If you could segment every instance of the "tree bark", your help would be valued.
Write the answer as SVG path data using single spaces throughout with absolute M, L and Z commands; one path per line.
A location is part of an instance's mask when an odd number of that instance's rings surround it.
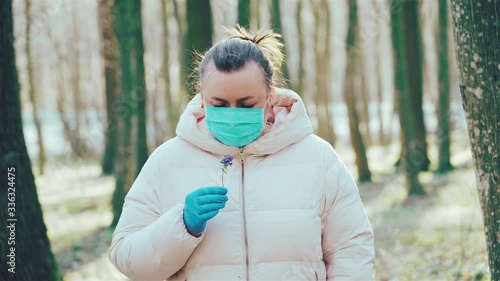
M 62 280 L 58 272 L 57 265 L 50 246 L 40 204 L 37 195 L 34 178 L 23 134 L 19 86 L 15 58 L 12 0 L 0 1 L 0 62 L 0 111 L 3 115 L 0 119 L 0 169 L 2 176 L 0 187 L 0 195 L 1 201 L 0 218 L 6 225 L 2 231 L 2 236 L 5 240 L 0 243 L 0 253 L 2 260 L 0 267 L 0 280 Z
M 187 24 L 185 47 L 186 50 L 185 55 L 185 68 L 191 70 L 192 74 L 186 76 L 187 86 L 192 88 L 189 94 L 192 97 L 197 93 L 198 85 L 195 85 L 196 81 L 194 75 L 198 75 L 192 71 L 195 67 L 196 58 L 195 51 L 204 52 L 211 47 L 212 41 L 213 26 L 211 9 L 209 0 L 187 0 L 186 4 L 187 12 L 186 10 Z
M 371 174 L 368 163 L 363 137 L 359 130 L 359 125 L 360 121 L 357 109 L 355 84 L 358 83 L 358 88 L 360 88 L 360 71 L 356 71 L 357 61 L 359 58 L 356 53 L 357 32 L 356 31 L 358 27 L 358 11 L 357 0 L 349 0 L 349 23 L 346 41 L 347 62 L 343 93 L 348 111 L 351 143 L 355 152 L 359 181 L 362 182 L 371 181 Z
M 145 154 L 147 159 L 147 144 L 141 123 L 145 123 L 145 117 L 140 116 L 144 110 L 146 94 L 144 80 L 141 14 L 141 0 L 115 1 L 113 8 L 114 21 L 113 26 L 117 39 L 119 54 L 119 63 L 121 71 L 120 82 L 120 96 L 117 108 L 118 120 L 117 124 L 118 136 L 118 157 L 116 163 L 116 184 L 112 201 L 113 215 L 112 228 L 118 223 L 125 197 L 132 184 L 135 177 L 140 171 L 145 160 L 140 158 Z
M 397 95 L 398 107 L 401 130 L 402 150 L 401 165 L 405 175 L 407 183 L 409 195 L 420 195 L 425 193 L 419 181 L 418 176 L 421 166 L 420 155 L 416 144 L 417 142 L 414 132 L 415 131 L 412 113 L 409 87 L 408 70 L 409 67 L 406 60 L 407 54 L 406 43 L 404 39 L 403 20 L 401 11 L 402 7 L 401 0 L 392 0 L 391 3 L 392 8 L 391 15 L 392 41 L 394 53 L 395 87 L 395 95 Z
M 491 275 L 491 280 L 500 280 L 500 140 L 500 59 L 498 55 L 500 51 L 500 36 L 498 24 L 500 20 L 500 1 L 452 0 L 455 45 L 458 64 L 461 96 L 467 122 L 475 168 L 479 198 L 483 215 L 487 248 Z
M 45 147 L 43 138 L 42 127 L 41 121 L 39 116 L 37 99 L 33 79 L 33 59 L 31 55 L 31 27 L 32 29 L 31 20 L 31 0 L 26 0 L 26 44 L 25 49 L 27 57 L 27 64 L 28 84 L 29 82 L 28 88 L 29 96 L 32 107 L 33 118 L 36 129 L 39 149 L 38 151 L 39 171 L 40 175 L 44 175 L 45 166 L 47 157 L 46 156 Z
M 450 159 L 451 155 L 450 150 L 450 98 L 450 87 L 449 64 L 448 27 L 448 0 L 439 0 L 439 5 L 438 50 L 439 62 L 438 66 L 439 86 L 439 103 L 437 115 L 438 117 L 438 126 L 439 156 L 437 172 L 440 173 L 445 173 L 451 171 L 453 168 Z
M 243 27 L 249 28 L 250 26 L 250 17 L 251 11 L 250 0 L 238 0 L 238 24 Z
M 119 80 L 118 49 L 116 36 L 113 30 L 112 8 L 113 0 L 98 1 L 99 9 L 99 21 L 101 32 L 102 47 L 104 66 L 105 82 L 106 100 L 107 124 L 105 134 L 105 148 L 102 163 L 102 173 L 106 175 L 114 174 L 116 160 L 118 151 L 117 113 L 115 107 L 119 101 Z
M 418 167 L 421 171 L 425 171 L 429 170 L 430 161 L 427 155 L 426 131 L 423 113 L 423 92 L 422 88 L 423 82 L 423 69 L 422 62 L 423 60 L 421 31 L 419 17 L 419 8 L 417 0 L 402 0 L 403 8 L 403 21 L 404 39 L 406 43 L 407 54 L 406 58 L 407 62 L 408 84 L 409 98 L 411 102 L 411 110 L 413 117 L 412 119 L 414 131 L 416 151 L 413 161 L 414 165 L 418 165 Z

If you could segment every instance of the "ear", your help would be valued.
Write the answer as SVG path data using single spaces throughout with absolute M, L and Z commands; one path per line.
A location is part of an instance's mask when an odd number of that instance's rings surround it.
M 271 86 L 271 88 L 269 94 L 269 103 L 271 106 L 271 108 L 273 108 L 275 103 L 275 89 L 274 82 Z

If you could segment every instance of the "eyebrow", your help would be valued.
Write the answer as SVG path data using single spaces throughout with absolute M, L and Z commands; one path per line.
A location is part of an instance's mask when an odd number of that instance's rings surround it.
M 253 96 L 247 96 L 237 100 L 237 102 L 241 102 L 254 98 Z M 210 98 L 213 100 L 215 100 L 223 102 L 227 102 L 228 101 L 221 98 L 213 96 L 213 97 Z

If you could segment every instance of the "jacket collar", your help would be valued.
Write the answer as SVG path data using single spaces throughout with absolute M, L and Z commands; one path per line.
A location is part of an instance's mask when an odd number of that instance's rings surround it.
M 312 127 L 303 102 L 299 96 L 291 90 L 276 88 L 275 101 L 273 105 L 275 116 L 275 120 L 270 131 L 266 134 L 262 135 L 258 139 L 244 147 L 245 154 L 261 156 L 273 154 L 301 140 L 305 137 L 313 132 Z M 214 138 L 209 131 L 204 119 L 205 115 L 205 111 L 201 106 L 201 97 L 198 93 L 188 104 L 184 112 L 181 116 L 177 128 L 176 133 L 178 137 L 207 152 L 218 155 L 225 155 L 229 154 L 235 156 L 239 154 L 239 148 L 226 146 Z

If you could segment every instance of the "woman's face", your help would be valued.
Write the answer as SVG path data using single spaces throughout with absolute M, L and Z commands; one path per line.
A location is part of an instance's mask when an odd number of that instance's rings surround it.
M 250 61 L 240 70 L 228 73 L 217 70 L 212 62 L 208 67 L 204 78 L 203 76 L 201 93 L 203 106 L 229 107 L 236 108 L 261 108 L 265 106 L 268 99 L 270 97 L 271 91 L 268 87 L 262 70 L 256 62 Z M 272 102 L 270 99 L 266 111 L 271 108 Z

